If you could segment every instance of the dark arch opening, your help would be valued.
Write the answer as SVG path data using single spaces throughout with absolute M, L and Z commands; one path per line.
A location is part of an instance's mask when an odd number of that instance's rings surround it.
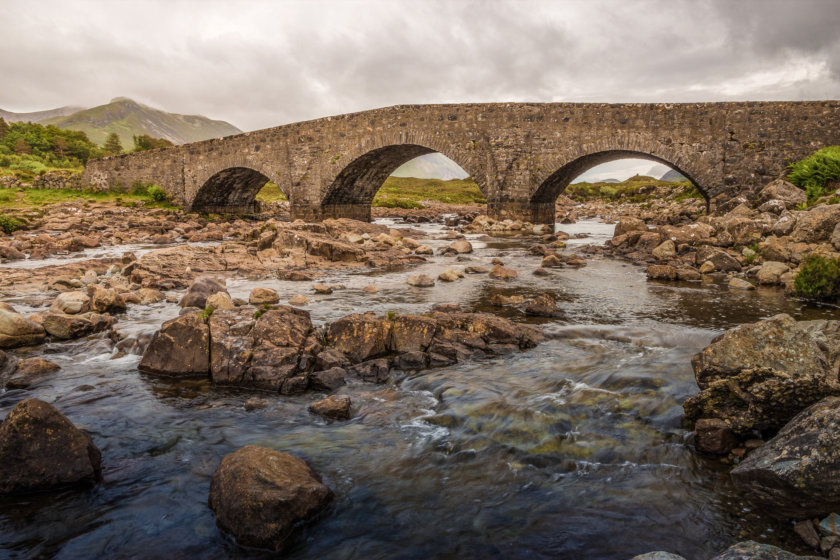
M 376 195 L 395 171 L 403 165 L 419 157 L 430 154 L 446 154 L 425 146 L 414 144 L 394 144 L 371 150 L 348 163 L 338 174 L 328 187 L 322 198 L 319 213 L 326 216 L 345 217 L 370 221 L 372 204 Z M 469 171 L 462 167 L 459 161 L 445 157 L 448 161 L 468 175 Z M 400 199 L 396 204 L 403 204 L 404 200 Z M 484 197 L 484 192 L 479 186 L 479 190 Z M 430 182 L 436 179 L 426 177 Z M 332 163 L 337 164 L 338 159 Z
M 257 171 L 246 167 L 232 167 L 218 172 L 211 176 L 200 188 L 191 206 L 191 210 L 201 212 L 244 214 L 253 213 L 257 208 L 256 196 L 269 182 L 269 178 Z
M 643 159 L 659 163 L 676 171 L 691 181 L 704 198 L 708 209 L 710 202 L 709 196 L 705 186 L 700 183 L 686 171 L 669 161 L 647 153 L 627 150 L 610 150 L 597 152 L 580 157 L 568 163 L 557 170 L 544 180 L 531 199 L 533 203 L 552 204 L 571 182 L 585 172 L 596 166 L 613 161 L 623 159 Z

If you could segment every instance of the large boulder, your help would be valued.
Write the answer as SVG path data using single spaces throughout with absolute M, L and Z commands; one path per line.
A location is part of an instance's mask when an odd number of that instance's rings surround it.
M 62 313 L 70 315 L 84 313 L 90 310 L 90 298 L 86 293 L 79 291 L 71 291 L 69 292 L 64 292 L 58 295 L 52 304 L 50 310 L 56 313 Z
M 805 192 L 789 182 L 782 179 L 777 179 L 766 186 L 760 191 L 754 205 L 760 207 L 766 203 L 774 200 L 782 202 L 786 209 L 792 209 L 808 200 Z
M 719 418 L 725 421 L 735 433 L 746 434 L 753 430 L 774 430 L 780 428 L 801 410 L 827 396 L 840 393 L 837 370 L 831 366 L 828 357 L 807 325 L 799 324 L 790 316 L 782 314 L 756 323 L 742 325 L 724 333 L 691 360 L 696 379 L 701 391 L 683 403 L 687 419 Z
M 0 425 L 0 493 L 7 494 L 45 491 L 69 485 L 94 483 L 101 478 L 101 456 L 99 450 L 88 435 L 74 426 L 66 417 L 50 404 L 36 399 L 27 399 L 17 404 Z
M 224 282 L 216 278 L 208 276 L 201 276 L 194 280 L 181 300 L 180 304 L 181 308 L 194 307 L 205 309 L 207 298 L 213 294 L 221 292 L 228 294 Z
M 50 312 L 42 315 L 42 325 L 46 332 L 55 338 L 65 340 L 74 339 L 82 337 L 101 330 L 112 324 L 113 320 L 110 316 L 90 312 L 78 315 L 69 315 L 61 313 L 54 313 Z
M 387 354 L 389 349 L 389 342 L 391 325 L 387 320 L 378 317 L 372 313 L 350 315 L 337 320 L 330 325 L 327 340 L 328 344 L 336 348 L 342 352 L 355 363 L 361 362 Z M 399 345 L 404 337 L 400 337 Z
M 423 352 L 427 350 L 437 330 L 437 323 L 429 317 L 413 315 L 399 315 L 392 322 L 390 333 L 389 348 L 393 353 L 401 353 L 419 351 Z
M 758 272 L 756 276 L 758 280 L 759 284 L 768 285 L 782 284 L 781 276 L 791 269 L 784 263 L 776 261 L 766 261 Z
M 803 519 L 826 515 L 840 510 L 840 414 L 840 397 L 835 396 L 826 398 L 811 406 L 796 416 L 772 439 L 755 450 L 731 472 L 732 478 L 737 487 L 751 501 L 766 508 L 771 515 L 785 519 Z
M 114 289 L 101 287 L 96 285 L 89 286 L 90 304 L 91 309 L 99 313 L 114 313 L 123 312 L 127 309 L 127 305 L 122 295 Z
M 309 366 L 315 362 L 315 358 L 322 348 L 313 332 L 311 320 L 308 312 L 289 306 L 279 306 L 255 315 L 253 310 L 215 311 L 210 318 L 210 372 L 213 381 L 217 383 L 248 386 L 290 393 L 301 392 L 307 388 Z
M 201 313 L 194 312 L 185 314 L 163 323 L 160 330 L 155 333 L 144 353 L 138 367 L 140 371 L 151 374 L 175 377 L 186 377 L 205 376 L 209 373 L 210 347 L 210 329 Z
M 646 232 L 648 229 L 644 221 L 638 218 L 632 217 L 623 217 L 618 220 L 614 230 L 614 238 L 634 231 Z
M 828 242 L 835 228 L 840 221 L 840 204 L 834 204 L 832 205 L 817 206 L 805 211 L 796 213 L 797 217 L 796 225 L 790 235 L 794 241 L 812 243 Z
M 281 551 L 287 546 L 295 529 L 303 523 L 311 520 L 326 508 L 333 498 L 333 493 L 304 461 L 291 455 L 254 445 L 249 445 L 224 457 L 212 478 L 209 496 L 209 505 L 216 515 L 217 526 L 233 536 L 240 545 Z
M 43 342 L 46 337 L 46 333 L 44 329 L 40 324 L 28 319 L 17 313 L 8 309 L 0 308 L 0 348 L 10 348 L 34 345 Z

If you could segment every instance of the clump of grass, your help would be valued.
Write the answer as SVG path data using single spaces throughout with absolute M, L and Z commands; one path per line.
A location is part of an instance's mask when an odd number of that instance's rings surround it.
M 275 308 L 273 306 L 269 304 L 264 304 L 255 312 L 254 317 L 255 319 L 259 319 L 264 313 Z
M 10 216 L 6 216 L 0 215 L 0 230 L 7 234 L 11 234 L 15 231 L 26 228 L 27 223 L 25 219 Z
M 787 177 L 789 181 L 806 192 L 809 201 L 815 200 L 824 194 L 828 183 L 832 181 L 840 181 L 840 146 L 831 146 L 822 149 L 803 159 L 789 165 L 790 172 Z
M 796 293 L 806 298 L 814 300 L 835 303 L 840 302 L 840 258 L 830 259 L 817 255 L 809 255 L 803 263 L 794 281 Z
M 389 321 L 393 321 L 395 319 L 396 315 L 397 314 L 393 311 L 388 311 L 387 313 L 387 317 Z
M 167 201 L 168 197 L 164 189 L 157 185 L 151 185 L 146 188 L 146 193 L 153 201 L 158 202 L 162 202 Z
M 199 318 L 203 320 L 209 319 L 212 315 L 215 310 L 212 306 L 208 306 L 199 314 Z

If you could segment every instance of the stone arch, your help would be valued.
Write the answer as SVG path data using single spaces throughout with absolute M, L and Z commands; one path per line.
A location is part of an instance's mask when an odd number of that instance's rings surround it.
M 690 158 L 674 148 L 658 142 L 650 142 L 633 138 L 618 139 L 582 145 L 568 154 L 564 160 L 550 165 L 535 177 L 537 186 L 530 201 L 535 204 L 553 204 L 557 197 L 561 194 L 574 178 L 594 166 L 619 159 L 630 158 L 645 159 L 663 164 L 677 171 L 689 179 L 698 189 L 704 197 L 708 206 L 710 199 L 716 195 L 719 187 L 712 179 L 712 170 L 705 170 L 700 162 L 695 163 Z
M 242 214 L 253 213 L 256 209 L 256 197 L 259 192 L 270 180 L 268 174 L 247 165 L 237 165 L 219 170 L 209 175 L 199 186 L 190 206 L 190 210 L 200 212 L 208 212 Z M 288 199 L 289 194 L 284 189 L 284 193 Z
M 478 185 L 485 197 L 489 195 L 484 175 L 480 171 L 474 156 L 475 145 L 469 141 L 463 148 L 453 144 L 443 144 L 437 138 L 405 134 L 390 138 L 383 138 L 361 143 L 348 152 L 342 154 L 341 159 L 332 159 L 328 165 L 335 167 L 324 174 L 320 205 L 325 208 L 348 205 L 369 207 L 375 195 L 390 174 L 403 164 L 419 156 L 434 153 L 439 153 L 449 158 L 467 172 Z

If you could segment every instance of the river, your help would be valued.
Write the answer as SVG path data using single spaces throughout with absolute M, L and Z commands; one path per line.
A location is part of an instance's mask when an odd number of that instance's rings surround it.
M 681 401 L 697 391 L 689 359 L 726 328 L 784 312 L 799 318 L 840 318 L 836 309 L 805 306 L 772 287 L 748 292 L 731 290 L 721 281 L 687 284 L 648 282 L 641 267 L 594 255 L 582 269 L 563 269 L 546 278 L 531 275 L 541 259 L 527 254 L 523 238 L 470 236 L 475 249 L 468 263 L 437 255 L 419 267 L 390 271 L 333 273 L 321 281 L 345 286 L 326 296 L 310 295 L 309 310 L 316 325 L 356 311 L 419 313 L 438 303 L 459 303 L 466 309 L 488 311 L 542 326 L 549 339 L 534 349 L 489 360 L 424 371 L 383 386 L 359 383 L 344 388 L 358 412 L 351 421 L 328 423 L 306 412 L 318 393 L 291 397 L 213 386 L 207 381 L 174 381 L 139 375 L 132 340 L 147 337 L 165 320 L 178 314 L 176 304 L 133 305 L 116 327 L 128 336 L 122 358 L 107 336 L 43 345 L 26 352 L 58 363 L 63 370 L 37 386 L 0 393 L 0 416 L 22 399 L 36 397 L 51 402 L 91 436 L 102 452 L 104 483 L 90 489 L 0 500 L 0 556 L 18 558 L 263 558 L 271 555 L 238 547 L 218 530 L 207 502 L 210 480 L 222 456 L 250 443 L 303 456 L 335 492 L 336 500 L 321 520 L 303 531 L 287 557 L 356 559 L 505 558 L 629 559 L 635 554 L 659 549 L 681 554 L 690 560 L 707 558 L 746 537 L 798 549 L 789 529 L 751 512 L 732 490 L 723 464 L 695 453 L 682 423 Z M 521 273 L 513 284 L 478 275 L 426 289 L 407 286 L 406 276 L 473 264 L 487 266 L 494 256 Z M 527 318 L 515 308 L 493 309 L 488 301 L 497 293 L 531 296 L 551 292 L 565 314 L 555 319 Z M 228 280 L 230 295 L 244 297 L 255 286 L 275 288 L 284 299 L 310 286 L 299 282 Z M 557 228 L 590 235 L 569 244 L 604 243 L 614 226 L 588 221 Z M 36 312 L 32 300 L 9 299 L 21 312 Z M 243 404 L 256 396 L 266 401 L 266 408 L 247 411 Z M 425 224 L 422 229 L 437 237 L 443 226 Z M 423 240 L 437 249 L 450 242 Z M 370 283 L 379 289 L 374 295 L 362 290 Z

